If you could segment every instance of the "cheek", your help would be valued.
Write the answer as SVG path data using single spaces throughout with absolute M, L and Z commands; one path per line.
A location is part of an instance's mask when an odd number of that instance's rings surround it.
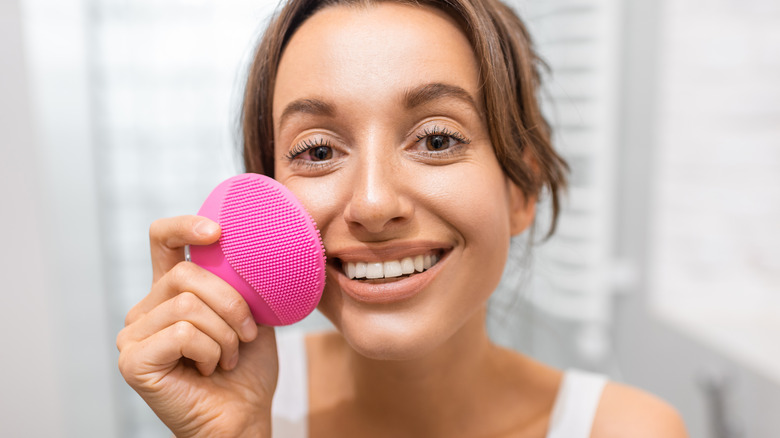
M 470 297 L 467 301 L 471 307 L 486 300 L 495 289 L 500 281 L 507 258 L 511 236 L 510 209 L 506 182 L 503 174 L 496 164 L 496 168 L 482 168 L 459 172 L 431 183 L 437 190 L 437 194 L 434 198 L 439 218 L 445 221 L 456 234 L 462 246 L 461 261 L 455 274 L 454 283 Z
M 467 246 L 487 244 L 510 240 L 509 205 L 505 179 L 498 166 L 470 164 L 454 167 L 441 172 L 431 172 L 427 175 L 423 184 L 425 194 L 435 214 L 451 225 L 458 234 L 464 239 Z
M 294 193 L 311 216 L 324 236 L 327 227 L 331 224 L 337 216 L 343 203 L 344 183 L 335 175 L 330 175 L 318 178 L 305 178 L 288 174 L 290 173 L 280 169 L 276 176 L 278 180 Z

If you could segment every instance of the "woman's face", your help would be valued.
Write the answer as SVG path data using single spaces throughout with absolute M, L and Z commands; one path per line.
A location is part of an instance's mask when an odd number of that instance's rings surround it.
M 510 236 L 524 230 L 532 219 L 534 207 L 502 173 L 489 138 L 479 86 L 478 64 L 467 38 L 449 16 L 433 8 L 384 3 L 368 7 L 333 6 L 322 10 L 306 21 L 291 38 L 279 66 L 273 105 L 276 177 L 299 197 L 321 229 L 328 259 L 326 289 L 319 307 L 356 350 L 369 357 L 389 359 L 415 358 L 442 344 L 473 318 L 482 318 L 485 302 L 497 285 L 506 260 Z

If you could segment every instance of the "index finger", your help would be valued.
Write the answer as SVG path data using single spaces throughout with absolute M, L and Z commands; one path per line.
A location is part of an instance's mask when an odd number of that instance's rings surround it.
M 153 282 L 155 282 L 178 263 L 184 260 L 184 245 L 206 245 L 216 242 L 220 236 L 220 229 L 217 223 L 207 218 L 194 215 L 184 215 L 175 217 L 159 219 L 153 222 L 150 227 L 150 245 L 153 273 Z

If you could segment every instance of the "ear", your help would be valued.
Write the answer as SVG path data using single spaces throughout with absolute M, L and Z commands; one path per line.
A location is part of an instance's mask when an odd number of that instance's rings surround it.
M 513 237 L 525 231 L 533 222 L 535 218 L 536 208 L 536 196 L 526 196 L 518 186 L 508 178 L 507 178 L 510 213 L 510 232 Z

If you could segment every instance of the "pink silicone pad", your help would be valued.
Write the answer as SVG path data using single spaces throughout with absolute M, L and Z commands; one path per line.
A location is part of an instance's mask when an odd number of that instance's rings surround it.
M 193 262 L 217 275 L 235 288 L 246 300 L 257 323 L 274 326 L 291 324 L 302 319 L 315 309 L 320 299 L 325 283 L 325 255 L 319 232 L 313 220 L 296 197 L 284 186 L 275 180 L 259 174 L 243 174 L 228 179 L 215 188 L 206 200 L 198 213 L 219 223 L 221 227 L 221 237 L 216 243 L 206 246 L 190 246 L 190 257 Z

